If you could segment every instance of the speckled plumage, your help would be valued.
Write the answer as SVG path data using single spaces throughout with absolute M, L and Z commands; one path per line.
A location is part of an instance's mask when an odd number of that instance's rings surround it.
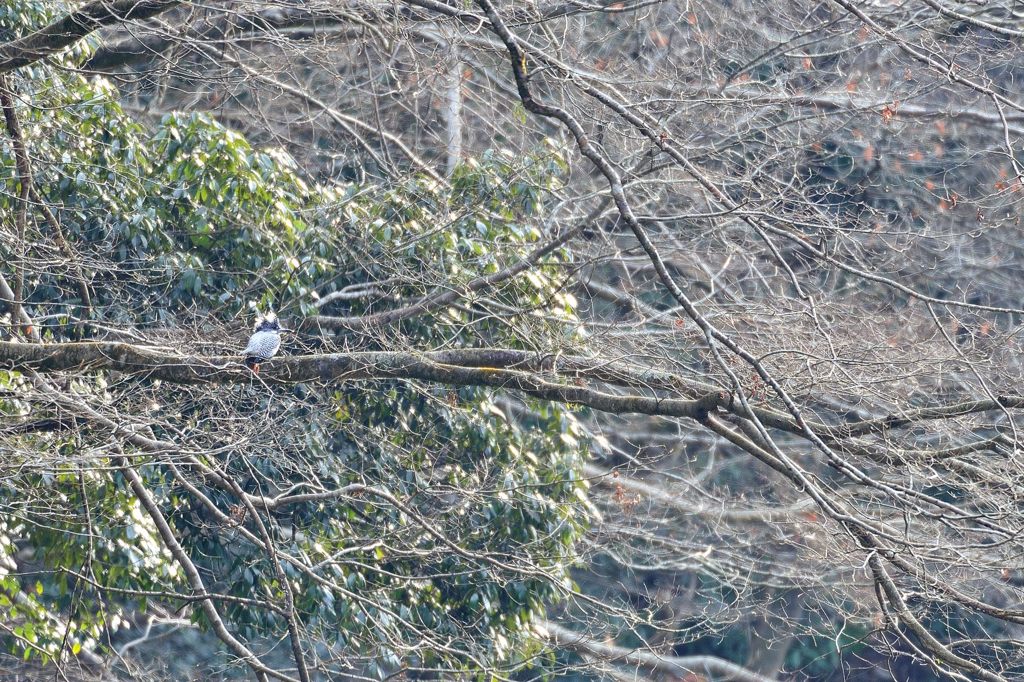
M 268 360 L 276 354 L 281 346 L 280 325 L 276 317 L 272 313 L 257 320 L 254 331 L 244 351 L 245 361 L 246 366 L 258 373 L 259 365 Z

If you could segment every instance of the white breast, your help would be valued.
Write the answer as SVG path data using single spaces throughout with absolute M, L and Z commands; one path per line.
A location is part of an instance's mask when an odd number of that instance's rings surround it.
M 279 348 L 281 343 L 279 334 L 269 331 L 261 331 L 253 334 L 250 338 L 247 346 L 244 352 L 245 356 L 255 358 L 261 360 L 265 360 L 275 355 Z

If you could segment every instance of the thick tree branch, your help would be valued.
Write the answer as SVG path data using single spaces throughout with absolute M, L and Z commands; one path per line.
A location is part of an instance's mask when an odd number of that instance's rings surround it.
M 616 395 L 573 384 L 564 384 L 542 378 L 538 374 L 555 360 L 522 351 L 495 349 L 468 349 L 425 353 L 381 352 L 342 353 L 278 358 L 266 365 L 259 378 L 269 382 L 348 381 L 374 379 L 414 379 L 451 385 L 486 386 L 516 390 L 543 399 L 584 405 L 606 412 L 627 412 L 698 418 L 720 404 L 728 404 L 728 396 L 716 392 L 691 400 L 639 395 Z M 46 372 L 74 369 L 110 369 L 177 383 L 244 383 L 253 381 L 253 374 L 241 364 L 241 357 L 231 356 L 211 357 L 177 356 L 128 344 L 95 342 L 41 345 L 0 342 L 0 363 L 8 363 L 16 369 Z
M 87 4 L 62 18 L 28 35 L 0 46 L 0 73 L 5 73 L 30 64 L 57 53 L 102 27 L 127 21 L 146 19 L 157 15 L 181 4 L 182 0 L 119 0 L 109 1 L 99 0 Z
M 279 30 L 291 27 L 332 25 L 342 21 L 345 15 L 338 13 L 315 12 L 297 8 L 275 7 L 245 14 L 227 12 L 208 17 L 184 29 L 176 36 L 165 32 L 133 34 L 120 40 L 102 45 L 85 64 L 86 69 L 105 71 L 157 58 L 177 46 L 188 44 L 218 45 L 230 33 L 237 31 L 260 33 L 276 36 Z
M 668 373 L 603 359 L 549 355 L 512 349 L 482 348 L 418 352 L 375 351 L 277 357 L 261 370 L 260 379 L 272 383 L 289 383 L 400 379 L 413 379 L 453 385 L 477 385 L 518 390 L 544 399 L 583 404 L 601 411 L 701 418 L 714 408 L 744 416 L 729 392 Z M 242 365 L 240 356 L 202 356 L 173 354 L 161 349 L 118 342 L 92 342 L 33 344 L 0 341 L 0 365 L 23 371 L 56 372 L 72 370 L 111 370 L 179 384 L 246 383 L 253 381 L 252 373 Z M 812 422 L 808 426 L 833 438 L 880 433 L 922 421 L 983 413 L 1003 409 L 1024 409 L 1024 396 L 1004 395 L 991 399 L 967 400 L 929 407 L 847 425 L 830 425 Z M 607 394 L 578 384 L 581 378 L 644 392 L 668 391 L 688 398 Z M 757 406 L 752 410 L 764 425 L 799 434 L 802 429 L 784 413 Z

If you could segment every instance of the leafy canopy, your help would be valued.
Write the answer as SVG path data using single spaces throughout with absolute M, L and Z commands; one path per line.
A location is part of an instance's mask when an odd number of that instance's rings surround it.
M 514 405 L 490 390 L 377 381 L 341 386 L 180 387 L 87 371 L 70 378 L 67 389 L 89 404 L 125 414 L 145 414 L 155 437 L 176 443 L 182 452 L 164 456 L 132 450 L 112 434 L 95 431 L 25 433 L 0 478 L 0 554 L 10 556 L 31 547 L 37 571 L 0 577 L 0 621 L 20 623 L 7 644 L 30 656 L 55 657 L 60 647 L 100 649 L 106 632 L 155 599 L 180 607 L 168 594 L 191 593 L 183 574 L 117 467 L 116 447 L 123 446 L 212 592 L 277 603 L 285 596 L 274 561 L 216 513 L 247 523 L 236 495 L 197 473 L 197 463 L 221 472 L 254 495 L 337 490 L 352 483 L 366 484 L 404 501 L 404 510 L 370 495 L 310 499 L 266 515 L 303 626 L 310 640 L 336 654 L 367 655 L 381 675 L 403 666 L 477 669 L 524 653 L 533 618 L 570 583 L 566 572 L 588 509 L 579 472 L 585 445 L 571 410 L 555 405 L 534 406 L 529 423 L 509 418 Z M 95 291 L 92 311 L 83 310 L 66 267 L 28 272 L 29 315 L 44 320 L 45 339 L 72 338 L 83 315 L 102 327 L 131 329 L 198 350 L 240 348 L 251 310 L 271 308 L 299 318 L 318 313 L 358 315 L 411 302 L 442 281 L 455 285 L 514 263 L 540 238 L 545 209 L 565 164 L 552 148 L 524 160 L 497 151 L 458 169 L 448 186 L 416 177 L 401 184 L 340 184 L 309 179 L 280 149 L 256 149 L 242 136 L 203 114 L 168 114 L 148 128 L 122 110 L 112 84 L 40 64 L 20 72 L 18 113 L 35 163 L 35 187 L 54 211 Z M 290 343 L 292 352 L 317 352 L 340 342 L 355 348 L 498 346 L 539 350 L 580 343 L 572 296 L 560 290 L 567 253 L 556 253 L 476 302 L 408 320 L 383 333 L 326 338 L 307 334 Z M 233 630 L 248 641 L 270 641 L 286 634 L 284 617 L 245 600 L 217 604 Z M 15 372 L 0 372 L 0 412 L 30 420 L 52 417 L 51 408 L 18 397 L 26 379 Z M 50 18 L 44 2 L 0 7 L 1 32 L 16 35 Z M 329 293 L 362 284 L 380 294 L 317 305 Z M 9 189 L 17 183 L 12 147 L 0 148 L 0 179 Z M 32 211 L 32 244 L 47 244 L 52 226 Z M 17 192 L 0 193 L 0 211 L 12 212 Z M 66 64 L 86 56 L 82 46 L 61 58 Z M 186 324 L 211 333 L 186 334 Z

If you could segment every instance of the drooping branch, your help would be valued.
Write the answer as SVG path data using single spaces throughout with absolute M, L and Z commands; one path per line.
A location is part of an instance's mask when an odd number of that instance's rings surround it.
M 780 463 L 788 465 L 788 457 L 776 444 L 751 404 L 739 378 L 722 355 L 721 346 L 748 364 L 783 403 L 798 430 L 793 431 L 807 440 L 826 456 L 828 464 L 857 484 L 878 488 L 897 498 L 908 496 L 920 499 L 950 511 L 956 511 L 952 505 L 904 486 L 892 486 L 876 481 L 864 470 L 833 449 L 829 435 L 821 432 L 820 427 L 807 419 L 802 409 L 765 364 L 732 337 L 719 329 L 699 310 L 676 282 L 646 230 L 637 219 L 626 197 L 619 174 L 591 143 L 579 122 L 563 108 L 537 101 L 530 89 L 526 55 L 517 38 L 507 27 L 489 0 L 476 0 L 487 15 L 493 29 L 507 46 L 516 83 L 524 106 L 533 113 L 559 121 L 570 131 L 583 155 L 588 158 L 605 178 L 621 218 L 629 226 L 652 263 L 661 283 L 703 332 L 708 346 L 720 367 L 730 379 L 733 391 L 741 406 L 738 414 L 754 426 L 759 444 Z M 707 179 L 702 172 L 673 145 L 655 134 L 638 115 L 605 93 L 590 85 L 581 85 L 580 89 L 614 111 L 650 139 L 652 143 L 672 157 L 720 201 L 731 207 L 723 192 Z M 809 482 L 797 468 L 789 467 L 796 485 L 810 490 Z M 845 524 L 859 525 L 859 521 L 847 514 L 833 516 Z M 814 498 L 824 509 L 829 506 L 824 498 Z M 1003 407 L 999 399 L 989 401 L 996 407 Z M 756 230 L 760 225 L 751 224 Z
M 301 643 L 301 632 L 295 605 L 294 589 L 285 572 L 276 547 L 267 526 L 251 501 L 246 496 L 237 481 L 230 477 L 226 479 L 234 494 L 246 508 L 248 515 L 259 534 L 267 557 L 272 563 L 283 598 L 285 617 L 288 624 L 289 639 L 300 682 L 310 682 L 310 676 Z
M 533 114 L 557 121 L 571 134 L 580 152 L 607 181 L 609 192 L 621 219 L 630 229 L 650 261 L 661 283 L 690 319 L 699 326 L 716 363 L 729 378 L 731 390 L 730 399 L 738 398 L 741 416 L 750 419 L 760 442 L 774 459 L 789 469 L 793 482 L 800 487 L 812 491 L 814 486 L 803 471 L 779 448 L 753 410 L 742 382 L 723 355 L 723 347 L 750 366 L 784 405 L 799 429 L 799 433 L 825 455 L 829 465 L 855 483 L 875 487 L 897 497 L 908 493 L 875 481 L 863 470 L 834 451 L 803 415 L 803 411 L 790 394 L 762 362 L 730 335 L 717 328 L 698 308 L 677 283 L 647 231 L 637 218 L 623 186 L 621 176 L 608 159 L 591 141 L 580 122 L 564 108 L 540 100 L 532 91 L 528 69 L 528 57 L 518 38 L 508 27 L 490 0 L 475 0 L 486 15 L 493 31 L 506 45 L 517 90 L 524 107 Z M 854 524 L 860 524 L 859 520 L 831 508 L 828 499 L 812 492 L 812 497 L 835 518 Z M 612 106 L 617 113 L 630 121 L 631 113 Z M 598 94 L 593 88 L 584 86 L 582 90 L 591 96 Z M 696 417 L 703 420 L 708 416 L 705 410 Z M 409 0 L 419 3 L 430 2 L 434 0 Z

